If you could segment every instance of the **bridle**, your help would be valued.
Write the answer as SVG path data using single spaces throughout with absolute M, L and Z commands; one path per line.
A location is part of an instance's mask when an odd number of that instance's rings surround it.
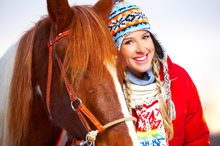
M 134 117 L 127 117 L 116 120 L 110 123 L 103 126 L 89 110 L 82 102 L 77 96 L 72 87 L 68 78 L 66 74 L 64 73 L 63 77 L 66 88 L 71 102 L 70 106 L 71 106 L 78 116 L 81 122 L 85 128 L 88 133 L 86 136 L 85 140 L 81 140 L 81 141 L 74 139 L 74 144 L 79 145 L 86 145 L 84 144 L 90 145 L 94 145 L 94 143 L 96 139 L 97 134 L 114 125 L 118 124 L 122 122 L 128 121 L 130 120 L 135 122 L 138 120 Z M 50 106 L 50 91 L 51 87 L 52 71 L 52 53 L 54 52 L 56 60 L 60 69 L 60 70 L 62 74 L 63 67 L 62 62 L 58 55 L 54 46 L 57 42 L 60 39 L 69 35 L 70 30 L 68 30 L 58 34 L 57 36 L 53 38 L 53 30 L 51 26 L 51 29 L 50 36 L 48 44 L 49 50 L 48 73 L 47 82 L 46 99 L 46 103 L 49 114 L 51 115 Z M 91 130 L 91 129 L 84 116 L 84 115 L 96 126 L 97 130 Z

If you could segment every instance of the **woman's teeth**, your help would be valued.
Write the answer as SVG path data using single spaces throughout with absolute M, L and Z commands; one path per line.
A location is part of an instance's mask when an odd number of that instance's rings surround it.
M 137 58 L 135 58 L 135 60 L 142 61 L 145 59 L 146 59 L 147 55 L 143 56 L 145 57 Z

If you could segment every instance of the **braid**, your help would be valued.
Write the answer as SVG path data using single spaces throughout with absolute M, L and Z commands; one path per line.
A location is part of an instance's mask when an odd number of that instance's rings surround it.
M 127 97 L 126 100 L 127 104 L 130 114 L 132 113 L 131 102 L 131 95 L 132 93 L 131 84 L 126 73 L 126 70 L 124 73 L 125 88 L 125 93 Z
M 155 76 L 156 82 L 156 84 L 159 90 L 159 99 L 161 111 L 161 113 L 164 125 L 167 132 L 167 134 L 166 138 L 172 139 L 173 135 L 173 127 L 172 122 L 168 122 L 168 108 L 166 102 L 163 97 L 162 92 L 162 87 L 160 79 L 159 70 L 158 68 L 159 62 L 155 54 L 154 57 L 152 61 L 153 65 L 153 72 Z

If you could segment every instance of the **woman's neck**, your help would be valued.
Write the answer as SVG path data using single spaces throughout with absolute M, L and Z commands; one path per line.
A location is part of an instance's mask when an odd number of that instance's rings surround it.
M 126 71 L 128 76 L 129 81 L 134 84 L 139 85 L 147 85 L 152 83 L 155 82 L 155 76 L 152 71 L 152 65 L 151 67 L 147 72 L 143 73 L 142 72 L 142 76 L 141 79 L 136 76 L 131 72 L 128 70 Z
M 133 71 L 132 69 L 128 68 L 126 69 L 134 76 L 139 79 L 143 80 L 144 76 L 144 73 Z

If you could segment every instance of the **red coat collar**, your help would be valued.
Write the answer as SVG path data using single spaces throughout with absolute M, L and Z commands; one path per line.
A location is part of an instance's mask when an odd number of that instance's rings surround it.
M 174 65 L 169 56 L 167 56 L 167 60 L 168 68 L 169 72 L 170 80 L 173 80 L 177 78 L 177 73 Z M 160 70 L 160 78 L 162 82 L 164 79 L 163 69 L 163 65 L 161 63 Z

